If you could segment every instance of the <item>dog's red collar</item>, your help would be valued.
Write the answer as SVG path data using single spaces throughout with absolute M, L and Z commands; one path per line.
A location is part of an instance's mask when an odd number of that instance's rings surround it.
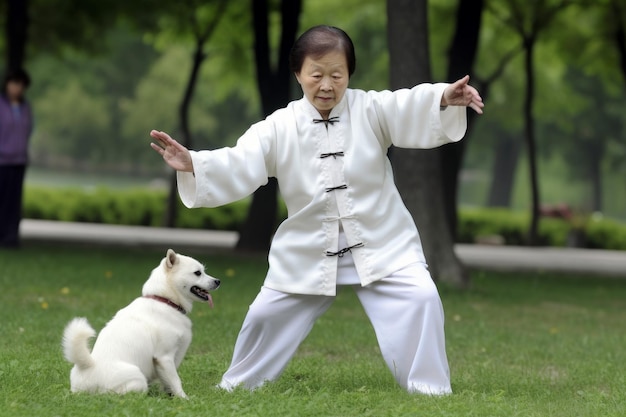
M 164 303 L 174 308 L 183 314 L 186 315 L 186 310 L 181 306 L 177 304 L 166 298 L 160 296 L 154 295 L 146 295 L 142 297 L 146 298 L 153 299 Z

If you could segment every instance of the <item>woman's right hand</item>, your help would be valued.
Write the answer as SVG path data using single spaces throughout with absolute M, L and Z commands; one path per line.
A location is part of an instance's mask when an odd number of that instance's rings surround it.
M 160 131 L 152 130 L 149 135 L 155 140 L 149 144 L 155 151 L 161 155 L 166 163 L 172 168 L 178 171 L 189 172 L 193 172 L 193 164 L 189 150 L 172 138 L 167 133 Z

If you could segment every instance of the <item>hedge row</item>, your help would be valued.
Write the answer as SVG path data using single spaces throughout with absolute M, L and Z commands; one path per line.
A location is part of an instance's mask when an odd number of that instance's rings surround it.
M 540 245 L 549 246 L 570 246 L 601 249 L 626 250 L 626 223 L 602 217 L 601 215 L 593 215 L 583 218 L 579 217 L 572 221 L 554 218 L 542 218 L 539 224 L 538 236 Z M 460 217 L 458 240 L 463 243 L 471 243 L 488 236 L 500 236 L 506 245 L 526 245 L 530 217 L 528 213 L 515 212 L 505 209 L 481 208 L 482 209 L 462 210 Z
M 66 189 L 27 187 L 24 196 L 24 218 L 80 222 L 150 226 L 160 226 L 164 224 L 164 218 L 167 201 L 166 191 L 141 189 L 115 190 L 104 188 L 98 188 L 90 191 L 70 188 Z M 237 230 L 246 217 L 248 202 L 241 201 L 215 209 L 206 208 L 187 210 L 177 198 L 177 212 L 175 227 L 222 230 Z
M 119 190 L 100 188 L 89 191 L 78 189 L 59 189 L 32 187 L 26 187 L 24 202 L 24 217 L 28 218 L 80 222 L 153 226 L 162 226 L 167 198 L 166 191 L 141 189 Z M 541 219 L 539 234 L 540 244 L 548 246 L 579 246 L 591 248 L 626 250 L 626 224 L 617 221 L 596 216 L 592 216 L 587 219 L 578 219 L 575 225 L 563 219 L 545 218 Z M 525 245 L 529 219 L 528 214 L 504 209 L 481 209 L 463 209 L 460 214 L 458 240 L 462 243 L 471 243 L 491 237 L 496 237 L 508 245 Z M 249 201 L 244 200 L 218 208 L 187 210 L 179 201 L 175 226 L 183 228 L 190 228 L 224 230 L 238 230 L 246 218 Z

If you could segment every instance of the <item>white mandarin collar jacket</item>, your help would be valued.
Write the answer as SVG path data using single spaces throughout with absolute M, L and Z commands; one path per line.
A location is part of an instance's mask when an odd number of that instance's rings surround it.
M 274 237 L 269 255 L 269 267 L 264 286 L 283 292 L 332 296 L 336 294 L 337 262 L 343 248 L 338 248 L 338 237 L 341 229 L 345 234 L 362 286 L 381 279 L 412 263 L 425 261 L 417 229 L 396 188 L 387 152 L 391 145 L 409 148 L 431 148 L 462 139 L 466 129 L 466 111 L 464 107 L 449 107 L 442 112 L 440 102 L 446 84 L 421 84 L 413 88 L 395 91 L 369 92 L 347 89 L 343 98 L 330 114 L 331 123 L 317 122 L 322 117 L 306 98 L 295 101 L 252 126 L 238 141 L 235 147 L 209 151 L 191 152 L 195 174 L 178 172 L 178 186 L 181 199 L 187 207 L 215 207 L 246 197 L 268 181 L 268 177 L 276 177 L 288 211 L 288 217 L 279 227 Z

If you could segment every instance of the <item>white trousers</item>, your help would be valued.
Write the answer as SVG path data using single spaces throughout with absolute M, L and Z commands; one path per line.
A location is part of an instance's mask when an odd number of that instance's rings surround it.
M 442 304 L 436 288 L 425 265 L 418 263 L 410 266 L 368 286 L 352 285 L 374 329 L 383 357 L 398 383 L 409 392 L 417 392 L 432 395 L 439 395 L 451 393 L 449 370 L 445 349 L 444 320 Z M 311 295 L 289 294 L 263 287 L 250 307 L 235 345 L 232 361 L 219 386 L 229 391 L 238 386 L 253 389 L 278 378 L 312 328 L 315 322 L 332 304 L 334 297 Z M 358 282 L 356 270 L 342 259 L 344 265 L 339 267 L 339 283 Z

